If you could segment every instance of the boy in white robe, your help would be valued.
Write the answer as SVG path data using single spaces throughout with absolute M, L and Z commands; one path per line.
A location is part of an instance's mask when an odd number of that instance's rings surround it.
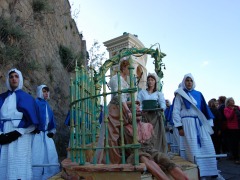
M 39 123 L 38 118 L 39 116 L 37 106 L 34 98 L 27 93 L 21 90 L 23 86 L 23 78 L 21 72 L 16 69 L 11 69 L 8 73 L 6 83 L 8 90 L 7 92 L 0 94 L 0 171 L 1 179 L 7 180 L 8 179 L 13 179 L 30 180 L 32 179 L 31 148 L 32 135 L 31 133 Z
M 48 98 L 49 100 L 49 88 L 45 85 L 41 85 L 37 87 L 37 97 L 36 101 L 39 109 L 40 115 L 40 122 L 38 128 L 39 132 L 34 135 L 32 146 L 32 150 L 33 152 L 32 157 L 32 161 L 33 165 L 49 165 L 51 166 L 47 166 L 33 167 L 33 180 L 44 180 L 49 178 L 56 174 L 60 171 L 60 169 L 58 165 L 58 155 L 56 149 L 55 144 L 52 138 L 56 132 L 56 124 L 53 112 L 50 106 L 47 101 Z
M 215 154 L 214 146 L 213 145 L 210 134 L 213 133 L 211 126 L 213 126 L 213 119 L 214 117 L 206 103 L 204 98 L 201 92 L 194 90 L 195 86 L 195 82 L 193 76 L 190 74 L 186 74 L 183 79 L 181 86 L 175 93 L 176 94 L 173 107 L 173 118 L 174 126 L 178 128 L 179 135 L 183 137 L 183 144 L 185 151 L 187 160 L 195 163 L 199 166 L 200 174 L 201 179 L 206 177 L 204 176 L 212 176 L 216 178 L 218 175 L 217 165 L 216 158 L 214 158 Z M 197 156 L 201 156 L 204 155 L 214 156 L 213 157 L 202 159 L 196 159 Z

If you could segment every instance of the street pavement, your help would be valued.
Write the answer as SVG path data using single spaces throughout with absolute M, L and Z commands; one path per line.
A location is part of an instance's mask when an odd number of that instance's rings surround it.
M 218 160 L 218 170 L 220 170 L 220 173 L 225 180 L 240 180 L 240 166 L 239 164 L 235 164 L 233 160 L 229 160 L 228 158 L 220 158 L 222 159 Z

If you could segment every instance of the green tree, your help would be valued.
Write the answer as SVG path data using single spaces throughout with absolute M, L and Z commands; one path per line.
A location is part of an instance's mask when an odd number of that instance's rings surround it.
M 101 46 L 97 40 L 94 40 L 94 42 L 88 52 L 89 54 L 89 61 L 88 65 L 94 67 L 95 70 L 98 70 L 101 65 L 103 64 L 106 59 L 106 52 L 101 49 Z

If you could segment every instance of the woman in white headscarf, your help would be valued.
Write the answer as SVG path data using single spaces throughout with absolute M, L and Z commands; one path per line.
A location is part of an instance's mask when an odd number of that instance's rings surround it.
M 148 122 L 152 124 L 154 128 L 154 137 L 155 137 L 153 142 L 154 144 L 154 149 L 155 149 L 163 153 L 167 153 L 167 143 L 165 134 L 164 117 L 163 113 L 166 108 L 165 98 L 164 97 L 163 93 L 162 93 L 157 90 L 157 86 L 158 78 L 156 74 L 154 73 L 149 73 L 147 77 L 147 88 L 146 90 L 142 90 L 138 93 L 137 100 L 140 101 L 141 107 L 141 109 L 146 113 L 143 113 L 143 118 L 144 122 Z M 150 110 L 147 110 L 143 109 L 142 104 L 144 100 L 156 100 L 159 105 L 159 108 L 155 110 L 154 109 Z
M 213 132 L 211 126 L 213 126 L 213 119 L 214 117 L 206 103 L 204 98 L 201 92 L 194 90 L 195 86 L 195 82 L 193 76 L 190 74 L 186 74 L 182 81 L 181 87 L 175 91 L 176 96 L 175 97 L 173 109 L 173 118 L 174 126 L 178 128 L 179 132 L 179 135 L 183 137 L 183 142 L 187 158 L 190 161 L 198 164 L 200 172 L 200 177 L 204 178 L 206 176 L 217 176 L 218 174 L 216 159 L 213 157 L 201 159 L 196 159 L 197 156 L 207 155 L 211 156 L 215 156 L 215 152 L 213 144 L 210 136 Z
M 7 73 L 6 83 L 8 90 L 7 92 L 0 94 L 0 169 L 1 179 L 22 179 L 27 180 L 32 179 L 31 148 L 32 135 L 31 132 L 35 129 L 39 122 L 38 121 L 39 114 L 38 113 L 38 109 L 34 98 L 27 93 L 21 90 L 23 85 L 23 79 L 22 75 L 20 71 L 16 69 L 12 69 Z
M 33 139 L 32 146 L 33 151 L 32 156 L 32 161 L 33 165 L 39 165 L 48 164 L 52 166 L 44 167 L 33 167 L 33 178 L 34 180 L 38 180 L 47 179 L 56 174 L 60 171 L 58 164 L 58 156 L 54 142 L 52 138 L 56 132 L 56 124 L 53 112 L 47 101 L 48 98 L 49 100 L 50 91 L 49 93 L 49 88 L 45 85 L 41 85 L 37 87 L 37 97 L 36 101 L 39 109 L 40 115 L 40 124 L 38 127 L 38 133 L 35 134 Z

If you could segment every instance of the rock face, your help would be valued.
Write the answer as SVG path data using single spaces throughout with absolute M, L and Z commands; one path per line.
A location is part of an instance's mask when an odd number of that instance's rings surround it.
M 66 148 L 68 143 L 69 133 L 68 127 L 63 124 L 68 111 L 69 97 L 69 85 L 71 74 L 70 70 L 74 67 L 76 57 L 83 62 L 86 62 L 86 44 L 78 30 L 74 21 L 71 16 L 70 5 L 68 0 L 1 0 L 0 3 L 0 93 L 6 91 L 5 82 L 5 75 L 10 68 L 16 67 L 21 70 L 24 77 L 24 86 L 23 90 L 30 93 L 34 97 L 36 97 L 36 88 L 38 85 L 45 84 L 50 88 L 50 100 L 49 102 L 54 112 L 57 123 L 57 133 L 54 139 L 58 150 L 59 156 L 66 156 Z M 62 53 L 67 62 L 63 63 L 60 54 Z M 60 47 L 65 47 L 63 53 Z

